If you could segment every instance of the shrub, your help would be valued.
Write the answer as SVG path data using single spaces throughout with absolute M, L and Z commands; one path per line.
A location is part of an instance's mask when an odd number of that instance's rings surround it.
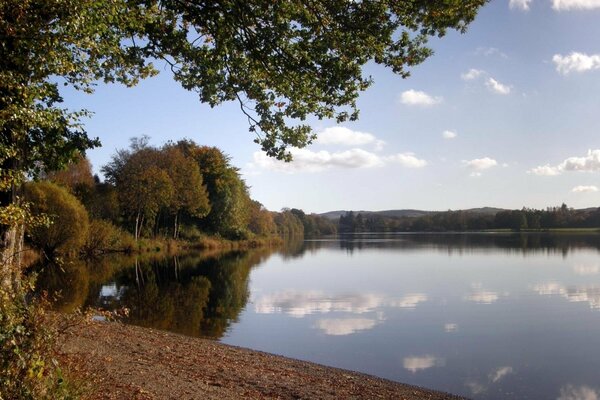
M 131 252 L 136 246 L 135 241 L 132 235 L 115 226 L 110 222 L 103 220 L 92 220 L 89 227 L 87 237 L 82 250 L 89 255 L 96 255 L 111 252 Z
M 56 331 L 47 323 L 48 317 L 42 304 L 37 300 L 26 302 L 24 293 L 10 293 L 0 288 L 0 399 L 67 399 L 72 398 L 61 371 L 52 355 L 55 344 Z
M 39 247 L 50 253 L 56 252 L 66 254 L 76 253 L 86 241 L 89 223 L 87 211 L 77 198 L 71 194 L 67 190 L 49 182 L 28 183 L 25 187 L 25 195 L 27 200 L 33 204 L 31 209 L 34 214 L 46 214 L 52 222 L 47 225 L 36 225 L 27 229 L 27 233 L 34 245 Z

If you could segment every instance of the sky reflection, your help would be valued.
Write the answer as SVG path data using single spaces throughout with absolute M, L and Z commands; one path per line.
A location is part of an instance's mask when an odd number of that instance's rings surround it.
M 251 303 L 223 341 L 377 375 L 382 377 L 450 392 L 477 399 L 599 399 L 595 383 L 600 381 L 600 335 L 593 334 L 600 331 L 600 263 L 598 259 L 598 236 L 541 237 L 513 235 L 384 235 L 380 238 L 374 234 L 366 240 L 360 237 L 307 242 L 306 250 L 298 249 L 293 258 L 272 257 L 251 274 Z

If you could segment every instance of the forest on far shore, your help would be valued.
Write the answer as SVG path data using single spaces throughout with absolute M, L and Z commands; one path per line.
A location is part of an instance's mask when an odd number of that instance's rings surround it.
M 462 231 L 506 230 L 519 231 L 536 231 L 554 229 L 569 229 L 600 228 L 600 208 L 591 208 L 578 210 L 569 207 L 564 203 L 558 207 L 552 207 L 542 210 L 524 207 L 520 210 L 500 210 L 496 212 L 480 212 L 463 210 L 439 212 L 429 212 L 419 216 L 388 216 L 375 213 L 355 213 L 350 211 L 341 215 L 338 222 L 338 229 L 340 233 L 361 232 L 429 232 Z
M 105 181 L 94 175 L 89 160 L 81 155 L 63 171 L 43 171 L 40 180 L 26 183 L 25 197 L 35 215 L 44 216 L 47 223 L 34 225 L 27 233 L 29 244 L 48 253 L 74 254 L 78 253 L 97 254 L 115 251 L 133 251 L 141 239 L 172 239 L 194 243 L 210 238 L 224 239 L 232 241 L 255 240 L 292 236 L 297 237 L 336 234 L 336 223 L 316 215 L 309 215 L 298 209 L 284 209 L 279 212 L 268 211 L 261 203 L 250 198 L 248 187 L 227 155 L 215 147 L 201 146 L 190 140 L 172 141 L 160 147 L 149 146 L 148 137 L 132 138 L 130 148 L 116 151 L 109 163 L 101 168 Z

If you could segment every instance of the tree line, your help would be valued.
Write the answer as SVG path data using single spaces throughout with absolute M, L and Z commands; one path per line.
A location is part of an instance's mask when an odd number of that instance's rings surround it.
M 169 238 L 193 241 L 207 235 L 232 240 L 245 240 L 253 238 L 313 236 L 336 233 L 336 224 L 325 218 L 296 209 L 284 209 L 279 212 L 268 211 L 260 202 L 251 199 L 247 185 L 228 156 L 216 147 L 202 146 L 190 140 L 170 142 L 160 147 L 151 146 L 147 137 L 131 139 L 130 148 L 118 150 L 102 169 L 105 181 L 93 174 L 90 162 L 82 155 L 65 170 L 44 172 L 40 181 L 27 183 L 25 193 L 35 213 L 48 215 L 53 221 L 49 224 L 36 225 L 29 229 L 28 236 L 33 244 L 49 252 L 71 252 L 83 247 L 91 252 L 109 250 L 119 245 L 116 240 L 129 232 L 137 242 L 140 238 Z
M 508 230 L 516 231 L 579 228 L 595 228 L 600 227 L 600 208 L 594 208 L 578 210 L 569 207 L 564 203 L 559 207 L 549 207 L 545 210 L 529 208 L 524 208 L 520 210 L 504 210 L 493 213 L 483 213 L 460 210 L 456 211 L 434 212 L 418 217 L 404 217 L 386 216 L 374 213 L 355 213 L 351 211 L 341 215 L 338 221 L 339 232 L 432 232 L 455 231 Z

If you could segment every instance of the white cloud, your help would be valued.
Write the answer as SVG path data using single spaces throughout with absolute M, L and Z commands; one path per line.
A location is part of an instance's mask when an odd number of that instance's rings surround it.
M 458 136 L 456 132 L 454 131 L 448 130 L 446 130 L 442 132 L 442 137 L 445 139 L 453 139 L 457 137 Z
M 539 166 L 527 171 L 527 173 L 542 176 L 552 176 L 559 175 L 560 173 L 559 169 L 557 167 L 553 167 L 549 165 L 545 165 L 543 166 Z
M 446 323 L 444 326 L 444 331 L 447 333 L 453 333 L 458 332 L 458 324 L 454 323 Z
M 444 100 L 442 97 L 432 96 L 422 91 L 418 91 L 411 89 L 401 93 L 400 98 L 400 102 L 403 104 L 413 106 L 424 106 L 426 107 L 435 105 L 440 103 Z
M 243 174 L 255 175 L 261 170 L 267 170 L 291 173 L 300 172 L 317 172 L 332 168 L 340 168 L 351 169 L 380 167 L 389 164 L 398 164 L 406 168 L 421 168 L 427 166 L 428 162 L 423 159 L 417 158 L 415 154 L 411 152 L 400 153 L 395 155 L 383 156 L 362 149 L 356 148 L 343 151 L 333 152 L 324 150 L 316 151 L 305 149 L 290 148 L 293 157 L 293 161 L 287 163 L 267 156 L 264 152 L 258 151 L 253 154 L 253 162 L 248 164 Z
M 556 66 L 556 70 L 563 75 L 567 75 L 572 72 L 576 72 L 580 73 L 592 70 L 600 69 L 600 54 L 590 55 L 577 52 L 573 52 L 566 56 L 558 54 L 553 56 L 552 60 Z
M 315 326 L 323 331 L 327 335 L 339 336 L 348 335 L 361 331 L 372 329 L 377 325 L 377 321 L 373 319 L 363 318 L 343 318 L 339 319 L 322 319 L 318 320 Z
M 553 0 L 552 8 L 558 11 L 578 9 L 580 10 L 585 9 L 591 9 L 600 8 L 600 0 Z
M 355 131 L 343 126 L 335 126 L 333 127 L 329 127 L 318 133 L 316 143 L 327 145 L 335 144 L 347 146 L 360 146 L 372 144 L 379 150 L 382 149 L 385 142 L 376 138 L 373 134 L 365 132 Z
M 577 193 L 583 193 L 598 192 L 598 188 L 597 187 L 592 185 L 587 186 L 579 185 L 581 186 L 577 186 L 572 189 L 572 192 Z
M 316 172 L 335 167 L 340 168 L 371 168 L 384 165 L 382 160 L 378 155 L 361 149 L 356 148 L 338 152 L 331 152 L 323 150 L 319 151 L 314 151 L 306 149 L 290 149 L 294 160 L 288 163 L 269 157 L 263 152 L 258 151 L 253 154 L 253 162 L 250 166 L 252 169 L 258 167 L 262 169 L 286 172 Z
M 403 364 L 404 368 L 413 373 L 423 370 L 438 366 L 445 366 L 445 360 L 431 355 L 426 355 L 424 356 L 415 356 L 407 357 L 403 359 Z
M 488 57 L 490 56 L 494 56 L 496 55 L 502 58 L 508 58 L 508 55 L 504 53 L 497 48 L 493 47 L 478 47 L 475 52 L 475 54 L 483 55 Z
M 588 386 L 583 385 L 583 386 L 576 387 L 572 385 L 568 385 L 561 387 L 560 394 L 557 400 L 600 400 L 600 392 Z
M 405 153 L 401 153 L 394 155 L 385 157 L 385 161 L 399 164 L 407 168 L 422 168 L 428 165 L 427 160 L 417 158 L 414 153 L 409 152 Z
M 600 170 L 600 148 L 595 150 L 588 150 L 587 156 L 579 157 L 569 157 L 557 167 L 562 171 L 596 171 Z
M 514 372 L 512 367 L 508 366 L 506 367 L 501 367 L 497 369 L 492 373 L 489 375 L 489 379 L 494 383 L 498 382 L 506 376 Z
M 485 71 L 476 69 L 471 69 L 465 73 L 461 74 L 461 79 L 467 81 L 475 80 L 476 79 L 485 74 Z
M 513 9 L 516 8 L 525 11 L 529 10 L 530 6 L 529 4 L 530 4 L 532 0 L 510 0 L 509 3 L 509 8 Z
M 498 165 L 497 161 L 488 157 L 484 157 L 484 158 L 475 159 L 467 161 L 468 160 L 463 160 L 463 165 L 464 163 L 467 167 L 476 171 L 480 171 L 491 168 Z
M 486 85 L 492 92 L 503 95 L 508 95 L 511 91 L 511 90 L 510 86 L 505 85 L 490 77 L 486 80 Z
M 545 175 L 550 176 L 557 175 L 565 171 L 572 171 L 591 172 L 600 171 L 600 149 L 596 149 L 594 150 L 590 149 L 585 156 L 579 157 L 576 156 L 567 158 L 561 163 L 556 166 L 545 165 L 536 167 L 528 171 L 528 173 L 532 173 L 538 175 Z

